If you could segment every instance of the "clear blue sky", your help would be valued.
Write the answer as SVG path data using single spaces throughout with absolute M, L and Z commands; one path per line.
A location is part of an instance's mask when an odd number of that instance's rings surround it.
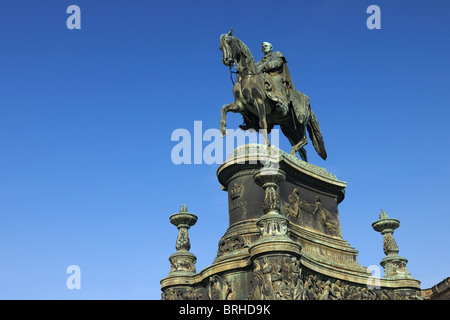
M 174 165 L 171 160 L 171 150 L 177 143 L 170 140 L 173 130 L 184 128 L 193 133 L 194 121 L 202 121 L 203 129 L 218 128 L 221 106 L 233 100 L 228 70 L 221 62 L 218 37 L 233 27 L 236 35 L 248 45 L 257 60 L 261 59 L 260 43 L 267 40 L 286 56 L 296 87 L 310 97 L 312 106 L 319 119 L 329 157 L 325 162 L 317 156 L 310 143 L 307 147 L 310 162 L 323 167 L 348 183 L 346 198 L 339 206 L 343 237 L 359 251 L 358 262 L 364 266 L 378 265 L 383 256 L 381 235 L 370 228 L 382 208 L 392 217 L 402 221 L 395 235 L 401 254 L 409 260 L 408 269 L 427 288 L 450 276 L 449 234 L 450 128 L 450 1 L 317 0 L 313 1 L 62 1 L 2 1 L 0 5 L 0 299 L 160 299 L 160 280 L 170 272 L 169 255 L 175 252 L 176 228 L 168 222 L 183 202 L 200 219 L 190 232 L 193 253 L 198 257 L 197 271 L 211 264 L 217 252 L 217 245 L 228 225 L 227 194 L 221 191 L 216 176 L 217 165 Z M 68 30 L 66 9 L 71 3 L 81 7 L 81 30 Z M 371 3 L 381 7 L 381 30 L 368 30 L 366 9 Z M 81 290 L 68 290 L 66 267 L 77 264 L 81 270 Z M 236 128 L 241 122 L 240 115 L 228 114 L 228 128 Z M 290 150 L 287 141 L 281 136 L 281 149 Z

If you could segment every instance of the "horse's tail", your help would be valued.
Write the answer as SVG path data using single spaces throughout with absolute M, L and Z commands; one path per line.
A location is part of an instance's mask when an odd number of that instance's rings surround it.
M 316 151 L 322 159 L 326 160 L 327 156 L 327 154 L 324 143 L 320 128 L 319 123 L 315 114 L 311 109 L 310 111 L 310 115 L 309 120 L 307 124 L 307 128 L 309 135 L 309 136 Z

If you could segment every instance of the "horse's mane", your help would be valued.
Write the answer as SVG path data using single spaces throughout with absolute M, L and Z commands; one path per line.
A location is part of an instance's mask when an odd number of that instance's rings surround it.
M 245 45 L 246 44 L 239 39 L 240 38 L 234 37 L 236 40 L 240 49 L 241 54 L 247 58 L 248 62 L 255 64 L 255 61 L 250 49 Z

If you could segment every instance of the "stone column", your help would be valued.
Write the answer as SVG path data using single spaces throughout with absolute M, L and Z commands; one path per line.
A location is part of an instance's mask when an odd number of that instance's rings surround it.
M 168 258 L 171 264 L 171 270 L 168 276 L 193 275 L 196 273 L 195 265 L 196 261 L 196 256 L 190 252 L 190 243 L 188 229 L 197 222 L 197 216 L 188 212 L 186 205 L 184 203 L 181 207 L 179 212 L 170 216 L 170 222 L 177 227 L 179 231 L 175 246 L 177 251 Z
M 384 269 L 386 279 L 411 279 L 413 278 L 406 267 L 408 260 L 405 258 L 398 255 L 399 249 L 393 236 L 394 230 L 398 228 L 400 224 L 400 220 L 389 218 L 385 211 L 381 210 L 380 219 L 376 221 L 372 224 L 373 229 L 383 235 L 383 250 L 386 255 L 386 257 L 381 260 L 380 264 Z
M 253 177 L 255 183 L 264 189 L 265 193 L 263 208 L 264 215 L 258 220 L 257 225 L 263 237 L 270 236 L 275 236 L 287 238 L 287 235 L 289 222 L 287 218 L 280 214 L 280 209 L 279 186 L 286 178 L 285 174 L 282 170 L 271 167 L 264 167 L 264 168 L 255 173 Z
M 269 165 L 256 172 L 253 177 L 255 183 L 264 189 L 265 194 L 263 206 L 263 214 L 257 221 L 257 226 L 260 232 L 260 238 L 250 246 L 249 251 L 253 266 L 251 285 L 249 292 L 249 299 L 261 300 L 296 300 L 301 298 L 301 284 L 299 279 L 301 273 L 300 262 L 300 257 L 301 245 L 289 238 L 289 220 L 284 216 L 280 214 L 280 207 L 279 186 L 282 184 L 286 177 L 283 171 L 273 166 Z

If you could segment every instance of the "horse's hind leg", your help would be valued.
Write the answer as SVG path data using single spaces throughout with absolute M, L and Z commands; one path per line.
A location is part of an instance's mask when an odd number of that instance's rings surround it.
M 306 157 L 306 152 L 303 147 L 308 143 L 305 133 L 298 143 L 292 146 L 290 154 L 295 156 L 296 152 L 298 151 L 301 157 L 304 161 L 306 161 L 303 156 L 303 152 L 305 155 L 305 159 Z
M 299 149 L 298 152 L 300 156 L 303 161 L 307 162 L 307 156 L 306 151 L 303 147 Z
M 226 116 L 227 112 L 233 112 L 235 113 L 244 111 L 244 106 L 239 101 L 235 101 L 231 103 L 224 105 L 221 110 L 220 130 L 222 137 L 223 137 L 227 134 L 226 127 Z
M 266 147 L 270 147 L 270 143 L 268 135 L 268 128 L 266 116 L 266 111 L 265 104 L 263 100 L 263 98 L 260 92 L 254 88 L 252 90 L 252 96 L 254 100 L 254 104 L 256 108 L 258 114 L 259 122 L 259 129 L 264 138 L 264 142 Z
M 268 135 L 268 129 L 266 117 L 263 104 L 262 103 L 258 103 L 259 126 L 260 127 L 259 132 L 260 133 L 263 135 L 264 139 L 264 143 L 266 147 L 270 147 L 270 143 Z M 262 108 L 262 112 L 259 110 Z
M 292 147 L 291 150 L 290 154 L 294 156 L 296 156 L 296 152 L 297 150 L 295 149 L 296 141 L 298 141 L 298 134 L 294 129 L 289 126 L 283 125 L 281 123 L 280 128 L 283 133 L 287 138 Z
M 292 147 L 290 153 L 292 156 L 296 156 L 296 152 L 298 152 L 302 160 L 307 161 L 306 152 L 307 151 L 303 148 L 306 144 L 307 146 L 308 141 L 306 137 L 306 130 L 303 130 L 303 132 L 299 131 L 293 130 L 295 132 L 291 132 L 293 133 L 292 139 L 290 139 L 290 140 Z

